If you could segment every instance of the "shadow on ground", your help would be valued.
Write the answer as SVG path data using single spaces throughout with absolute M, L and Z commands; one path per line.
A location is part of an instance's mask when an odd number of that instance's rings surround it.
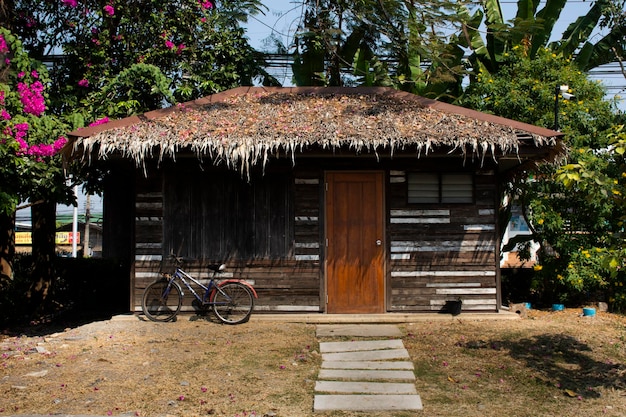
M 510 356 L 532 370 L 537 380 L 547 385 L 560 387 L 584 398 L 597 398 L 601 396 L 596 389 L 601 387 L 622 390 L 626 389 L 626 364 L 616 363 L 609 359 L 603 362 L 592 358 L 592 349 L 586 344 L 569 335 L 555 334 L 543 334 L 534 337 L 515 340 L 492 341 L 486 342 L 481 340 L 464 342 L 461 346 L 470 349 L 492 349 L 508 351 Z

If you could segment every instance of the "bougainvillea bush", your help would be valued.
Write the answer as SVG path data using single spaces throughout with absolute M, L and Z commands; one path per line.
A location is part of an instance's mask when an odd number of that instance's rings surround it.
M 19 203 L 28 200 L 33 201 L 56 194 L 63 200 L 67 193 L 58 153 L 67 141 L 64 135 L 68 126 L 59 118 L 49 113 L 46 105 L 47 95 L 46 88 L 50 81 L 46 68 L 40 63 L 31 59 L 24 50 L 20 41 L 10 32 L 4 28 L 0 28 L 0 201 L 0 212 L 11 215 Z

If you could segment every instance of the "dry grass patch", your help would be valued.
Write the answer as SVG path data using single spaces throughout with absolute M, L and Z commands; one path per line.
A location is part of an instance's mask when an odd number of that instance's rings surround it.
M 428 416 L 501 416 L 505 415 L 524 416 L 621 416 L 626 415 L 626 323 L 623 317 L 600 313 L 594 318 L 578 316 L 578 309 L 557 313 L 533 311 L 528 319 L 512 321 L 465 321 L 462 317 L 452 322 L 417 323 L 405 326 L 406 334 L 404 341 L 416 366 L 417 388 L 425 405 L 424 413 Z
M 256 321 L 237 326 L 227 326 L 204 320 L 192 321 L 183 315 L 177 323 L 154 323 L 131 319 L 96 322 L 57 333 L 26 337 L 5 337 L 0 343 L 0 415 L 27 414 L 76 414 L 162 416 L 253 416 L 300 417 L 312 416 L 314 385 L 319 371 L 320 359 L 314 325 Z M 576 309 L 560 313 L 532 311 L 528 319 L 505 321 L 471 321 L 460 315 L 455 320 L 421 321 L 400 326 L 404 333 L 403 341 L 415 365 L 417 379 L 416 386 L 424 404 L 423 412 L 358 413 L 354 412 L 318 413 L 318 417 L 349 417 L 358 416 L 405 417 L 419 415 L 431 417 L 461 415 L 465 417 L 540 416 L 626 416 L 626 318 L 601 312 L 595 318 L 579 317 Z
M 1 343 L 3 357 L 0 363 L 0 415 L 33 413 L 44 414 L 77 414 L 158 416 L 162 415 L 183 416 L 217 415 L 222 416 L 261 416 L 265 414 L 302 415 L 302 404 L 309 404 L 318 367 L 313 326 L 289 324 L 252 323 L 236 326 L 219 325 L 205 320 L 191 321 L 184 316 L 174 323 L 156 323 L 134 320 L 98 322 L 49 336 L 8 338 Z

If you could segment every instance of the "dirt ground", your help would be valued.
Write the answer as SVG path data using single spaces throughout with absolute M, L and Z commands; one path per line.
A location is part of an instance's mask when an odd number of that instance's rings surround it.
M 37 334 L 18 336 L 0 336 L 0 415 L 37 414 L 77 414 L 147 416 L 175 416 L 290 417 L 311 416 L 315 382 L 321 363 L 314 324 L 255 321 L 236 326 L 221 325 L 206 319 L 183 316 L 175 323 L 155 323 L 132 317 L 119 317 L 53 332 L 39 329 Z M 592 318 L 580 317 L 579 311 L 574 309 L 558 313 L 534 311 L 525 319 L 500 321 L 465 321 L 462 314 L 453 320 L 418 321 L 398 325 L 404 333 L 403 340 L 415 365 L 417 378 L 416 387 L 424 404 L 424 411 L 417 413 L 380 413 L 381 416 L 554 416 L 626 416 L 626 318 L 602 312 Z M 374 414 L 335 412 L 318 416 L 369 416 Z

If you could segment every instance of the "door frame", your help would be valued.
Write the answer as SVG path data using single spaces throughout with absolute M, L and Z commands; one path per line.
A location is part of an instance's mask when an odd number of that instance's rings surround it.
M 328 230 L 328 174 L 334 173 L 357 174 L 381 174 L 381 186 L 380 201 L 382 212 L 381 224 L 383 229 L 381 238 L 383 250 L 382 261 L 382 310 L 385 314 L 388 310 L 388 297 L 389 291 L 388 286 L 387 265 L 389 253 L 387 244 L 388 221 L 386 208 L 387 206 L 386 186 L 387 182 L 387 171 L 378 169 L 374 170 L 352 170 L 331 169 L 324 170 L 323 177 L 324 184 L 322 196 L 323 212 L 324 219 L 322 232 L 323 261 L 322 272 L 323 270 L 323 279 L 321 280 L 320 299 L 324 312 L 328 315 L 328 252 L 327 248 Z

